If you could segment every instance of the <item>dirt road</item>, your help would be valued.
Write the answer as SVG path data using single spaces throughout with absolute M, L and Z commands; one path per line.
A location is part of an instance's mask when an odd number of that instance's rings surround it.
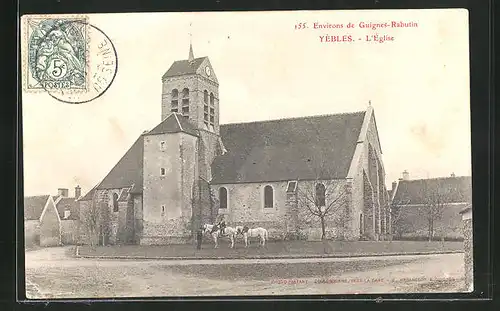
M 304 259 L 210 260 L 185 261 L 147 260 L 99 260 L 74 258 L 69 256 L 71 248 L 46 248 L 26 253 L 27 298 L 99 298 L 176 296 L 259 295 L 386 293 L 431 292 L 441 292 L 460 291 L 463 286 L 463 254 L 381 257 Z

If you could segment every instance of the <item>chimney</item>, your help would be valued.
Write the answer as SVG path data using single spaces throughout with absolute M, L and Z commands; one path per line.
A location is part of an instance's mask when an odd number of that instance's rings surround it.
M 68 197 L 68 189 L 66 188 L 58 188 L 58 196 L 67 197 Z
M 456 177 L 455 173 L 453 173 L 455 172 L 451 173 L 451 177 Z
M 411 178 L 409 178 L 409 174 L 407 170 L 404 170 L 402 174 L 403 180 L 407 181 Z
M 395 180 L 393 183 L 392 181 L 392 186 L 391 190 L 394 191 L 396 187 L 397 183 Z
M 78 184 L 75 188 L 75 199 L 76 199 L 80 198 L 81 194 L 81 189 L 79 185 Z

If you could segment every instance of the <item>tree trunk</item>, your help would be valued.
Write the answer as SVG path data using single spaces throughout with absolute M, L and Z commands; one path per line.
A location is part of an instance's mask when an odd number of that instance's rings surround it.
M 321 240 L 324 240 L 326 238 L 325 229 L 325 220 L 323 215 L 321 218 L 320 216 L 321 223 L 322 235 Z
M 431 218 L 429 218 L 428 221 L 428 241 L 431 242 L 432 240 L 432 233 L 433 229 L 432 226 L 433 226 L 432 222 L 433 222 Z

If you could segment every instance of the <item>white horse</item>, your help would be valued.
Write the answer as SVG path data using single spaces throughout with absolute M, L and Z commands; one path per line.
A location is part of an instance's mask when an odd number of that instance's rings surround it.
M 231 242 L 231 248 L 234 248 L 235 236 L 236 238 L 237 231 L 235 228 L 229 227 L 225 227 L 224 230 L 224 234 L 221 236 L 220 233 L 220 228 L 212 232 L 214 225 L 209 224 L 205 224 L 204 226 L 203 224 L 203 231 L 206 235 L 206 233 L 210 233 L 214 240 L 215 245 L 214 249 L 218 247 L 218 237 L 224 237 L 228 236 L 230 238 Z
M 242 234 L 245 242 L 245 247 L 248 247 L 248 237 L 259 237 L 261 246 L 265 246 L 266 240 L 268 240 L 268 231 L 265 229 L 260 227 L 251 229 L 246 226 L 236 226 L 236 229 L 238 234 Z

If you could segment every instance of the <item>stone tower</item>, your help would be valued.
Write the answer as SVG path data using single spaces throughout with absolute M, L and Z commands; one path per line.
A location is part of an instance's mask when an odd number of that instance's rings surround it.
M 224 150 L 219 134 L 219 86 L 217 78 L 208 58 L 208 57 L 195 58 L 194 55 L 192 45 L 190 46 L 188 59 L 174 62 L 167 72 L 162 76 L 162 121 L 173 112 L 179 113 L 192 124 L 198 130 L 200 135 L 199 153 L 199 176 L 208 182 L 211 178 L 211 173 L 210 166 L 216 155 Z
M 209 184 L 211 177 L 211 165 L 215 157 L 225 151 L 219 136 L 219 101 L 218 82 L 208 57 L 195 58 L 191 44 L 187 60 L 175 61 L 162 77 L 162 112 L 160 124 L 144 136 L 143 193 L 143 237 L 140 244 L 161 244 L 176 243 L 191 237 L 192 230 L 208 219 L 208 211 L 203 209 L 210 205 L 209 195 L 210 191 Z

